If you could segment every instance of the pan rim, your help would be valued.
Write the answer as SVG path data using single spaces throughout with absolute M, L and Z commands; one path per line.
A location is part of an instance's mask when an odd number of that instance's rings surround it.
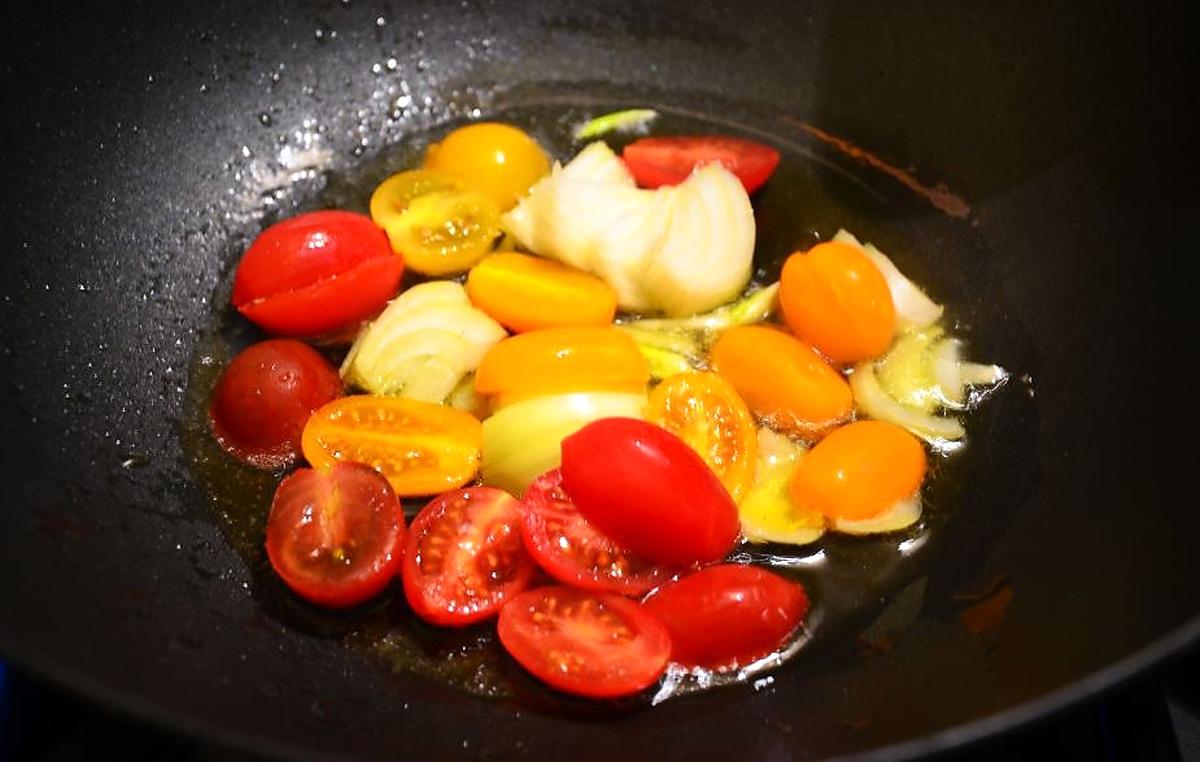
M 881 760 L 912 759 L 930 754 L 965 748 L 1024 726 L 1048 720 L 1074 705 L 1111 690 L 1134 677 L 1179 656 L 1192 647 L 1200 645 L 1200 614 L 1196 614 L 1154 641 L 1074 681 L 1006 709 L 915 738 L 862 752 L 828 758 L 842 762 L 877 762 Z M 11 638 L 0 630 L 0 657 L 67 693 L 84 700 L 103 710 L 202 742 L 259 755 L 286 759 L 326 761 L 348 759 L 346 754 L 321 752 L 279 740 L 270 735 L 233 729 L 167 709 L 127 691 L 122 691 L 32 650 L 15 647 Z

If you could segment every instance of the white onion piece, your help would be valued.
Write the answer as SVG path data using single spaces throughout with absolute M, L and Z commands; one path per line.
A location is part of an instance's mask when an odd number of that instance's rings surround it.
M 938 449 L 948 450 L 956 448 L 956 441 L 965 437 L 965 429 L 957 419 L 927 414 L 901 404 L 890 397 L 880 386 L 871 363 L 863 363 L 855 367 L 849 379 L 854 398 L 860 409 L 870 417 L 890 422 L 900 426 L 925 440 Z
M 932 373 L 944 402 L 948 407 L 961 408 L 965 398 L 965 385 L 962 377 L 960 356 L 961 344 L 957 339 L 945 339 L 936 344 L 931 352 Z
M 922 512 L 922 502 L 919 492 L 910 497 L 899 501 L 879 515 L 867 519 L 857 520 L 833 519 L 831 522 L 833 531 L 854 535 L 882 534 L 899 531 L 910 527 L 920 519 Z
M 1000 383 L 1008 378 L 1008 372 L 1000 366 L 966 362 L 960 364 L 960 374 L 965 384 L 973 386 L 988 386 Z
M 903 274 L 890 259 L 872 244 L 861 244 L 855 236 L 842 229 L 831 240 L 859 247 L 877 267 L 885 278 L 895 306 L 898 321 L 902 326 L 907 325 L 921 327 L 928 326 L 941 318 L 944 308 L 932 300 L 912 281 Z

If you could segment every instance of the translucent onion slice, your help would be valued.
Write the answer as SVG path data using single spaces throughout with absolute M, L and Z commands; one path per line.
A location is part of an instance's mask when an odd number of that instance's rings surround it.
M 610 417 L 644 418 L 648 397 L 642 393 L 586 392 L 542 397 L 514 403 L 503 408 L 483 422 L 483 434 L 481 476 L 484 484 L 501 488 L 519 497 L 531 482 L 543 473 L 560 465 L 562 439 L 594 420 Z
M 855 520 L 835 519 L 831 521 L 833 530 L 841 533 L 860 536 L 864 535 L 890 533 L 905 529 L 916 523 L 922 515 L 922 497 L 918 493 L 906 499 L 901 500 L 879 515 L 867 519 Z
M 908 430 L 942 451 L 956 449 L 957 441 L 965 437 L 965 429 L 957 419 L 928 414 L 906 406 L 891 398 L 880 385 L 870 362 L 857 365 L 849 378 L 855 400 L 860 410 L 870 417 L 891 422 Z
M 963 407 L 965 398 L 965 384 L 961 370 L 961 343 L 955 339 L 943 339 L 931 349 L 930 356 L 933 376 L 946 407 L 959 408 Z
M 754 485 L 737 507 L 743 535 L 751 543 L 779 543 L 801 545 L 813 542 L 825 533 L 826 523 L 824 516 L 819 512 L 802 508 L 794 503 L 789 494 L 788 481 L 805 448 L 800 444 L 783 435 L 764 427 L 758 431 L 758 455 Z
M 905 276 L 886 255 L 870 243 L 863 244 L 854 236 L 843 229 L 838 231 L 832 240 L 858 246 L 872 261 L 881 272 L 887 282 L 901 327 L 908 325 L 921 327 L 930 325 L 941 318 L 944 308 L 932 300 L 912 281 Z

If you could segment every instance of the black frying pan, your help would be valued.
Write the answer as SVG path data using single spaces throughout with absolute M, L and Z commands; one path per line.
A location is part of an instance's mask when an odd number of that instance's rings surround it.
M 568 750 L 577 758 L 808 758 L 870 751 L 908 755 L 955 745 L 1022 723 L 1110 685 L 1184 648 L 1200 634 L 1200 518 L 1191 495 L 1189 379 L 1179 363 L 1193 346 L 1184 300 L 1199 190 L 1188 72 L 1194 28 L 1168 14 L 1041 4 L 1024 8 L 925 3 L 669 3 L 341 3 L 4 5 L 2 170 L 5 249 L 0 261 L 1 422 L 0 654 L 96 700 L 208 738 L 287 755 L 547 757 Z M 1010 385 L 974 423 L 961 471 L 932 501 L 937 540 L 870 588 L 844 583 L 838 625 L 757 689 L 746 685 L 662 705 L 589 707 L 536 692 L 494 701 L 389 666 L 355 639 L 356 619 L 317 619 L 279 599 L 250 543 L 217 515 L 188 433 L 200 357 L 247 339 L 221 310 L 235 257 L 266 220 L 323 204 L 399 160 L 407 138 L 482 113 L 523 117 L 546 140 L 563 132 L 549 114 L 654 104 L 683 124 L 698 114 L 784 147 L 795 175 L 765 190 L 760 213 L 772 216 L 776 250 L 847 224 L 882 244 L 959 315 L 974 349 L 1030 378 Z M 990 600 L 1004 615 L 970 614 Z M 842 558 L 869 551 L 843 543 Z

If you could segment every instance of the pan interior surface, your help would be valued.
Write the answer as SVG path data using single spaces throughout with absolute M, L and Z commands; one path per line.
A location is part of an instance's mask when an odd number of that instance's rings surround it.
M 8 525 L 0 535 L 0 652 L 111 705 L 226 742 L 297 757 L 478 754 L 541 757 L 570 745 L 606 757 L 735 756 L 819 758 L 909 744 L 907 751 L 959 743 L 1111 682 L 1195 637 L 1200 581 L 1193 552 L 1200 516 L 1176 500 L 1190 471 L 1179 448 L 1189 416 L 1164 414 L 1153 365 L 1185 346 L 1184 280 L 1162 274 L 1187 248 L 1183 220 L 1196 218 L 1198 172 L 1190 125 L 1160 88 L 1188 49 L 1183 28 L 1121 10 L 1082 11 L 1056 6 L 1040 13 L 890 6 L 760 4 L 754 14 L 707 4 L 391 5 L 355 3 L 185 5 L 166 13 L 123 2 L 53 17 L 48 9 L 3 10 L 11 54 L 2 76 L 13 107 L 0 118 L 17 143 L 0 157 L 11 248 L 1 260 L 2 487 Z M 222 497 L 193 466 L 198 367 L 252 338 L 221 316 L 236 255 L 269 220 L 370 190 L 369 176 L 399 167 L 408 141 L 466 119 L 512 116 L 552 143 L 562 120 L 620 105 L 653 105 L 686 125 L 692 118 L 772 140 L 787 151 L 793 176 L 763 192 L 759 224 L 775 254 L 845 227 L 878 244 L 961 319 L 972 353 L 1032 379 L 1009 387 L 972 422 L 972 441 L 934 501 L 935 533 L 878 586 L 863 587 L 843 617 L 769 680 L 655 706 L 590 706 L 534 691 L 485 700 L 443 680 L 393 666 L 362 646 L 361 620 L 313 617 L 271 590 L 251 532 L 239 538 Z M 966 219 L 949 216 L 899 178 L 935 191 L 942 182 L 965 198 Z M 420 640 L 411 641 L 435 656 L 474 652 L 474 643 Z M 848 153 L 802 125 L 871 152 Z M 843 558 L 868 560 L 870 546 L 847 544 Z

